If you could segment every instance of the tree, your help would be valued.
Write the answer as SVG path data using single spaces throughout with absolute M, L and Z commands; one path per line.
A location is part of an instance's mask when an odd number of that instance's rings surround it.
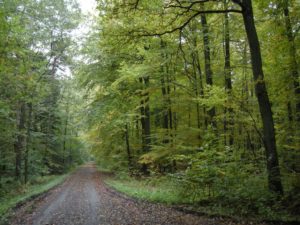
M 274 124 L 270 101 L 268 96 L 268 92 L 265 83 L 264 78 L 264 74 L 262 66 L 262 61 L 260 47 L 258 38 L 255 26 L 253 13 L 252 4 L 251 0 L 240 2 L 242 1 L 234 0 L 234 2 L 238 4 L 242 7 L 242 11 L 245 28 L 247 34 L 251 55 L 252 68 L 253 72 L 253 76 L 255 84 L 255 93 L 257 97 L 259 105 L 260 112 L 263 124 L 263 136 L 266 155 L 268 174 L 269 186 L 270 190 L 282 194 L 283 190 L 281 182 L 280 172 L 278 158 L 276 146 L 276 141 Z
M 37 1 L 33 0 L 25 1 L 4 1 L 0 5 L 1 34 L 0 55 L 0 87 L 1 91 L 0 100 L 1 109 L 0 134 L 5 139 L 1 140 L 1 157 L 0 162 L 2 175 L 7 179 L 11 176 L 13 167 L 16 181 L 27 183 L 32 177 L 52 173 L 62 172 L 59 168 L 63 166 L 58 146 L 62 144 L 59 137 L 63 136 L 59 126 L 64 119 L 59 102 L 62 87 L 64 83 L 61 71 L 71 64 L 71 56 L 68 51 L 69 46 L 73 45 L 70 32 L 77 27 L 80 17 L 80 13 L 77 3 L 68 0 L 46 1 Z

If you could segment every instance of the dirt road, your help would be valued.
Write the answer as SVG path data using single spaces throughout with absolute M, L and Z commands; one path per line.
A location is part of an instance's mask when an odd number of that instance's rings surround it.
M 129 198 L 123 197 L 106 187 L 103 183 L 103 177 L 92 164 L 83 166 L 72 175 L 61 185 L 40 198 L 28 203 L 21 207 L 16 212 L 15 217 L 10 224 L 15 225 L 126 225 L 182 225 L 192 225 L 229 224 L 219 219 L 207 218 L 189 214 L 158 204 L 153 204 L 145 202 L 132 200 Z

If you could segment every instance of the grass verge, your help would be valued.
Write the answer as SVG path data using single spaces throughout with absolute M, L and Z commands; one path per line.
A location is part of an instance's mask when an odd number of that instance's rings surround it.
M 236 200 L 237 207 L 233 204 L 227 204 L 225 199 L 209 198 L 205 198 L 194 196 L 192 190 L 184 190 L 180 184 L 169 177 L 159 177 L 143 179 L 138 180 L 127 176 L 118 176 L 105 179 L 106 184 L 116 190 L 128 196 L 138 199 L 170 205 L 186 210 L 195 212 L 200 215 L 215 216 L 219 216 L 231 218 L 237 221 L 250 220 L 254 222 L 265 221 L 270 221 L 281 224 L 294 224 L 300 221 L 298 216 L 294 216 L 290 214 L 283 209 L 276 211 L 265 212 L 271 208 L 266 205 L 262 205 L 259 209 L 260 213 L 253 212 L 251 208 L 247 208 L 240 199 Z
M 68 174 L 64 174 L 66 175 L 47 176 L 40 178 L 39 178 L 32 183 L 33 184 L 22 185 L 8 193 L 0 199 L 1 204 L 0 205 L 0 224 L 4 224 L 7 220 L 13 208 L 14 209 L 18 205 L 23 203 L 30 199 L 35 197 L 43 193 L 60 184 L 64 181 Z
M 130 178 L 126 179 L 117 179 L 110 177 L 105 180 L 105 183 L 111 187 L 134 198 L 146 200 L 152 202 L 157 202 L 164 203 L 169 205 L 174 204 L 185 203 L 189 203 L 188 199 L 183 200 L 180 192 L 173 187 L 174 183 L 166 180 L 162 178 L 156 178 L 149 180 L 146 179 L 142 180 L 138 180 Z

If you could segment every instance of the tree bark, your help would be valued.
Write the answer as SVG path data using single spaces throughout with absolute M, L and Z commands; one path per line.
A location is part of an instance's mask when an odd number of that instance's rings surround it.
M 125 127 L 125 139 L 126 147 L 128 162 L 128 167 L 129 171 L 131 171 L 133 167 L 132 161 L 132 157 L 131 152 L 129 141 L 129 132 L 128 125 L 126 122 Z
M 275 131 L 271 105 L 268 94 L 264 79 L 264 75 L 262 67 L 262 62 L 260 46 L 254 20 L 252 5 L 252 0 L 245 0 L 239 3 L 241 4 L 243 11 L 243 18 L 250 49 L 253 74 L 254 81 L 255 85 L 255 93 L 258 100 L 259 107 L 260 113 L 262 119 L 263 127 L 263 133 L 264 145 L 266 153 L 267 166 L 268 176 L 268 182 L 270 191 L 280 194 L 283 194 L 283 189 L 281 181 L 280 171 L 277 153 L 276 144 Z M 236 0 L 233 2 L 237 2 Z
M 290 62 L 289 63 L 290 67 L 291 79 L 292 79 L 295 96 L 296 103 L 295 106 L 296 110 L 296 115 L 295 117 L 297 122 L 300 122 L 300 90 L 299 81 L 298 64 L 296 58 L 297 58 L 296 53 L 296 49 L 294 41 L 294 36 L 293 34 L 291 21 L 289 13 L 289 0 L 285 0 L 283 4 L 283 11 L 285 19 L 286 33 L 287 38 L 289 43 L 289 58 Z
M 166 131 L 168 137 L 169 130 L 168 132 L 169 126 L 169 117 L 168 102 L 167 97 L 168 99 L 167 92 L 165 85 L 164 77 L 161 78 L 162 92 L 164 104 L 163 109 L 163 122 L 162 126 Z M 169 138 L 164 138 L 163 141 L 163 143 L 167 143 L 169 142 Z
M 169 121 L 169 127 L 171 131 L 173 128 L 173 117 L 172 108 L 172 104 L 170 96 L 171 92 L 170 84 L 170 80 L 168 68 L 167 69 L 167 101 L 168 105 Z
M 141 115 L 142 135 L 142 148 L 144 153 L 149 152 L 151 149 L 151 139 L 150 134 L 151 136 L 150 123 L 150 114 L 149 99 L 149 95 L 148 90 L 147 92 L 142 94 L 141 107 Z M 144 77 L 139 79 L 141 84 L 147 88 L 149 87 L 149 77 Z M 143 164 L 141 170 L 144 175 L 148 175 L 149 174 L 147 165 L 145 164 Z
M 31 133 L 32 115 L 32 103 L 28 103 L 28 110 L 27 127 L 27 133 L 26 140 L 24 164 L 24 179 L 25 185 L 28 181 L 29 171 L 29 154 L 31 138 Z
M 229 20 L 229 14 L 225 12 L 224 19 L 224 35 L 225 59 L 225 65 L 224 69 L 225 73 L 225 89 L 227 93 L 228 97 L 229 104 L 231 103 L 232 85 L 231 74 L 230 53 L 230 41 Z M 233 135 L 234 122 L 233 119 L 233 110 L 231 106 L 228 106 L 230 107 L 225 106 L 224 119 L 225 145 L 227 144 L 227 135 L 230 143 L 228 143 L 230 146 L 233 145 L 234 140 Z M 225 10 L 227 10 L 228 6 L 227 0 L 225 0 Z M 228 123 L 227 120 L 227 110 L 228 112 Z M 227 134 L 229 130 L 229 134 Z
M 213 80 L 212 78 L 213 74 L 211 68 L 210 46 L 209 31 L 206 16 L 205 14 L 201 14 L 201 21 L 203 32 L 204 53 L 205 67 L 206 80 L 206 84 L 212 86 L 213 84 Z M 215 116 L 216 112 L 215 111 L 215 107 L 212 107 L 212 108 L 208 110 L 209 122 L 213 128 L 216 128 Z M 202 7 L 204 8 L 203 4 Z
M 69 102 L 67 99 L 66 111 L 66 115 L 64 127 L 63 145 L 63 156 L 62 154 L 63 160 L 63 168 L 65 172 L 66 166 L 66 160 L 65 156 L 66 150 L 67 134 L 68 134 L 69 114 Z
M 25 136 L 25 130 L 26 112 L 25 103 L 23 102 L 21 102 L 19 106 L 19 108 L 17 112 L 17 129 L 16 140 L 14 144 L 15 158 L 15 176 L 18 181 L 21 177 L 21 176 L 22 156 L 24 148 Z
M 198 91 L 198 86 L 199 80 L 198 82 L 197 72 L 200 73 L 201 73 L 201 70 L 200 65 L 197 65 L 197 59 L 196 54 L 199 54 L 196 52 L 192 52 L 191 57 L 192 57 L 193 69 L 193 74 L 195 82 L 194 87 L 196 98 L 200 96 L 202 97 L 203 95 L 202 85 L 200 83 L 200 91 Z M 198 135 L 198 139 L 201 140 L 201 135 L 200 130 L 201 126 L 200 113 L 200 106 L 198 101 L 196 104 L 196 111 L 197 121 Z M 201 74 L 198 76 L 201 78 Z M 201 93 L 199 96 L 199 92 Z M 199 144 L 200 146 L 200 142 L 199 140 Z M 195 45 L 196 47 L 196 42 Z M 201 83 L 201 79 L 200 80 Z
M 144 107 L 145 117 L 145 128 L 144 126 L 145 132 L 144 131 L 145 137 L 145 151 L 147 152 L 151 150 L 151 139 L 150 134 L 151 136 L 150 123 L 150 114 L 149 99 L 149 95 L 148 90 L 145 95 Z M 144 83 L 147 89 L 149 86 L 149 77 L 147 76 L 148 77 L 144 77 Z

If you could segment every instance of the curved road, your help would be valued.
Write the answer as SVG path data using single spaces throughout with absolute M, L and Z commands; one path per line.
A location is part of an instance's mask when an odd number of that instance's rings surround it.
M 80 168 L 67 179 L 63 184 L 52 190 L 44 196 L 30 202 L 19 208 L 15 213 L 15 217 L 10 224 L 15 225 L 164 225 L 185 225 L 195 225 L 200 224 L 204 225 L 213 224 L 228 224 L 228 222 L 218 219 L 200 217 L 182 212 L 159 204 L 153 204 L 145 202 L 132 200 L 116 193 L 105 186 L 102 181 L 104 176 L 97 171 L 94 165 L 88 164 Z

